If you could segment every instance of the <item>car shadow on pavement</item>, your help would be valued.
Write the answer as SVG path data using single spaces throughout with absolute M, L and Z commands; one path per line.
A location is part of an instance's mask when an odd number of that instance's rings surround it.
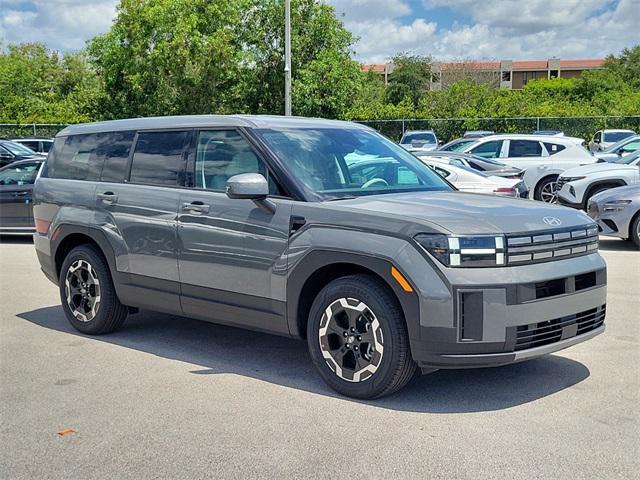
M 31 235 L 4 235 L 0 234 L 0 244 L 29 244 L 33 243 L 33 239 Z
M 189 374 L 200 375 L 205 383 L 208 375 L 235 374 L 314 393 L 394 410 L 428 413 L 458 413 L 499 410 L 524 404 L 550 395 L 572 386 L 588 378 L 589 370 L 579 362 L 559 356 L 552 355 L 526 362 L 503 367 L 461 370 L 441 370 L 431 374 L 414 378 L 410 384 L 394 395 L 373 401 L 352 400 L 336 394 L 324 384 L 312 365 L 306 349 L 306 342 L 147 311 L 129 317 L 122 330 L 111 334 L 91 337 L 81 334 L 70 326 L 60 306 L 51 306 L 19 314 L 19 317 L 40 326 L 97 341 L 105 342 L 200 366 L 189 370 Z
M 599 241 L 599 249 L 605 251 L 636 251 L 638 250 L 635 244 L 631 241 L 627 241 L 620 239 L 611 239 L 613 238 L 604 239 L 601 237 Z

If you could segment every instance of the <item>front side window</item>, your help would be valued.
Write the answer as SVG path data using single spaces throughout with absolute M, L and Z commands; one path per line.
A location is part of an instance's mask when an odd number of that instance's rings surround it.
M 281 130 L 263 129 L 256 131 L 278 157 L 293 177 L 315 196 L 322 200 L 327 200 L 353 196 L 409 191 L 421 191 L 450 190 L 451 188 L 418 159 L 399 146 L 373 131 L 351 128 L 289 128 Z
M 502 147 L 503 141 L 501 140 L 495 140 L 493 141 L 488 141 L 480 144 L 470 150 L 473 154 L 483 158 L 499 158 Z
M 184 171 L 185 163 L 183 152 L 188 133 L 184 131 L 166 131 L 162 132 L 139 132 L 131 166 L 130 183 L 172 186 L 177 186 L 179 175 Z
M 509 146 L 509 152 L 508 157 L 512 158 L 525 157 L 540 157 L 542 154 L 542 148 L 540 142 L 536 141 L 526 140 L 511 140 Z
M 0 185 L 22 185 L 33 184 L 35 181 L 40 163 L 29 163 L 10 167 L 0 172 Z
M 280 194 L 275 182 L 269 175 L 265 164 L 257 157 L 248 141 L 239 133 L 234 130 L 217 130 L 213 131 L 199 131 L 198 138 L 195 165 L 195 187 L 199 188 L 223 191 L 228 180 L 233 176 L 246 173 L 258 173 L 268 178 L 270 193 L 274 195 Z

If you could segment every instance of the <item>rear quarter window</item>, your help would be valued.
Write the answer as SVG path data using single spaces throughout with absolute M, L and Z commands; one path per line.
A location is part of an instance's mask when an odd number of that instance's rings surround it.
M 560 144 L 550 143 L 545 142 L 544 145 L 549 155 L 553 155 L 560 152 L 566 148 L 565 146 Z
M 49 158 L 48 162 L 47 177 L 54 178 L 95 181 L 99 179 L 102 168 L 102 159 L 98 156 L 96 151 L 99 144 L 99 139 L 98 134 L 84 134 L 56 138 L 53 151 Z

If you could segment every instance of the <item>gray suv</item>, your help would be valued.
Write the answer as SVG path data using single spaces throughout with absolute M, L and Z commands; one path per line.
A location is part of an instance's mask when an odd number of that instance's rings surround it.
M 121 326 L 128 314 L 143 308 L 308 340 L 310 357 L 327 384 L 340 393 L 359 398 L 373 398 L 392 393 L 406 384 L 418 369 L 425 373 L 444 368 L 465 368 L 503 365 L 548 354 L 603 333 L 606 297 L 606 265 L 598 253 L 597 226 L 582 212 L 537 202 L 458 192 L 411 154 L 366 126 L 342 122 L 299 118 L 248 116 L 187 116 L 123 120 L 72 126 L 59 133 L 34 191 L 35 246 L 44 274 L 59 286 L 62 305 L 70 324 L 85 334 L 106 334 Z

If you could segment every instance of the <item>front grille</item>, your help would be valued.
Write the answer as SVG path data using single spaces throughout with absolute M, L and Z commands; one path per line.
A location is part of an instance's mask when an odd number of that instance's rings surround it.
M 564 178 L 560 177 L 559 177 L 556 182 L 556 191 L 559 193 L 566 181 Z
M 547 321 L 517 327 L 516 336 L 515 351 L 547 345 L 562 340 L 586 333 L 603 325 L 606 312 L 606 305 L 591 309 L 575 314 Z
M 596 225 L 590 225 L 581 228 L 547 231 L 524 235 L 513 235 L 507 236 L 507 264 L 512 266 L 544 262 L 584 255 L 594 252 L 598 249 L 598 229 Z

